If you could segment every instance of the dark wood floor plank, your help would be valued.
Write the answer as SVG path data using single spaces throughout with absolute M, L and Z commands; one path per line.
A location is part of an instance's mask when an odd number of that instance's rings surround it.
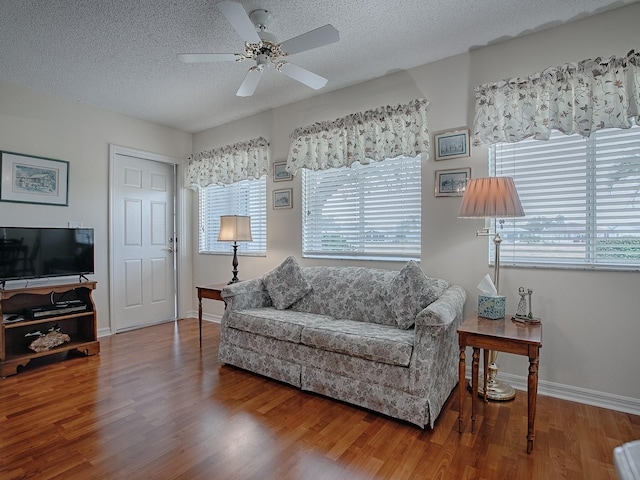
M 640 417 L 540 396 L 538 402 L 534 453 L 526 454 L 526 395 L 520 391 L 513 402 L 479 404 L 475 433 L 471 433 L 469 420 L 462 435 L 457 432 L 458 403 L 456 394 L 449 398 L 433 430 L 423 429 L 353 406 L 299 390 L 284 384 L 217 362 L 219 325 L 204 322 L 202 349 L 199 345 L 197 319 L 187 319 L 102 338 L 100 355 L 33 362 L 18 375 L 0 380 L 0 478 L 9 480 L 26 478 L 103 479 L 160 478 L 164 479 L 313 480 L 422 479 L 615 479 L 612 451 L 617 445 L 640 438 Z M 465 418 L 470 419 L 470 401 L 465 402 Z

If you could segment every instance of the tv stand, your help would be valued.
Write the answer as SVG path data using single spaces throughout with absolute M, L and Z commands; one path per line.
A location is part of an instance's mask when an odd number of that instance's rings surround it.
M 38 286 L 0 290 L 0 312 L 3 316 L 3 321 L 0 327 L 0 378 L 17 374 L 20 367 L 25 367 L 32 359 L 76 352 L 87 356 L 97 354 L 100 350 L 100 344 L 97 338 L 97 312 L 91 295 L 96 286 L 95 280 L 76 283 Z M 12 315 L 23 315 L 26 308 L 51 305 L 55 297 L 59 300 L 80 300 L 87 305 L 86 311 L 69 313 L 31 320 L 27 319 L 13 322 L 4 322 Z M 71 341 L 43 352 L 34 352 L 28 348 L 30 341 L 25 335 L 35 330 L 46 331 L 57 324 L 62 332 L 71 336 Z

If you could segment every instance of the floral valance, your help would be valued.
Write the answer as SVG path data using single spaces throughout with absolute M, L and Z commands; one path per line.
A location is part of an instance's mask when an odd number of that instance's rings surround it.
M 393 107 L 388 106 L 349 115 L 330 122 L 321 122 L 294 130 L 290 136 L 291 141 L 286 170 L 294 174 L 299 167 L 314 170 L 322 170 L 337 167 L 349 166 L 356 161 L 366 164 L 372 161 L 381 161 L 387 158 L 395 158 L 402 155 L 415 156 L 421 153 L 428 154 L 430 147 L 429 133 L 427 128 L 426 115 L 428 103 L 426 99 L 417 99 L 407 104 Z
M 229 184 L 251 178 L 259 178 L 268 173 L 269 165 L 269 144 L 267 140 L 262 137 L 190 155 L 186 172 L 185 185 L 190 188 L 195 189 L 214 184 Z
M 612 57 L 607 60 L 599 58 L 547 68 L 542 72 L 523 78 L 514 78 L 476 87 L 476 106 L 474 126 L 474 144 L 493 144 L 501 142 L 516 142 L 529 137 L 548 141 L 551 129 L 555 129 L 567 134 L 577 133 L 585 137 L 597 130 L 605 128 L 629 128 L 633 117 L 637 122 L 640 111 L 640 54 L 632 50 L 624 57 Z

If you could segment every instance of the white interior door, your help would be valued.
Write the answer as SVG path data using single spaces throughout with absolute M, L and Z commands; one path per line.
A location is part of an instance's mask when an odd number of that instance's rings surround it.
M 176 319 L 177 307 L 175 245 L 175 165 L 133 155 L 115 152 L 111 157 L 111 195 L 111 236 L 110 250 L 112 256 L 111 313 L 116 332 Z

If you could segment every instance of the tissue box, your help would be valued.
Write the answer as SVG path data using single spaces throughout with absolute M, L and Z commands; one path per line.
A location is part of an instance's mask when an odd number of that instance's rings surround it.
M 478 295 L 478 316 L 481 317 L 491 319 L 501 319 L 505 317 L 506 296 L 498 295 L 494 296 Z

